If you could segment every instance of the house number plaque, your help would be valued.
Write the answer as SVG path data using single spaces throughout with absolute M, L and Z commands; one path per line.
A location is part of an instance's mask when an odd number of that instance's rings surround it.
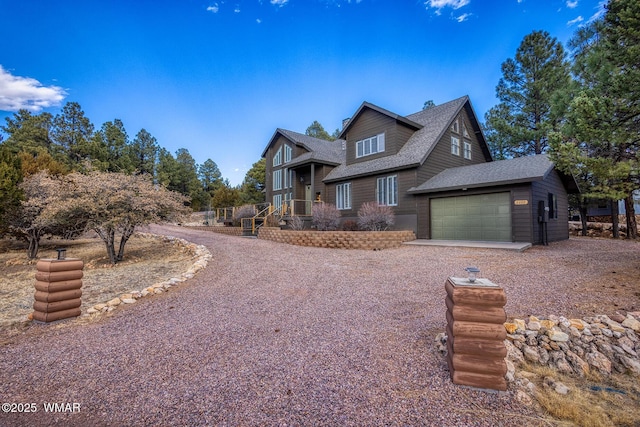
M 528 200 L 526 199 L 519 199 L 514 201 L 514 205 L 520 206 L 523 205 L 528 205 Z

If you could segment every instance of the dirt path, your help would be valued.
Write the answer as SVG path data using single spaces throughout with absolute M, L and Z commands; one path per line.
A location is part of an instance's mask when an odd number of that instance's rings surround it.
M 444 281 L 471 263 L 487 266 L 488 277 L 507 288 L 508 310 L 525 312 L 536 307 L 544 313 L 560 313 L 569 305 L 583 304 L 594 299 L 574 290 L 570 299 L 564 289 L 585 277 L 572 275 L 570 282 L 552 280 L 558 269 L 569 275 L 578 273 L 561 258 L 576 248 L 597 257 L 596 248 L 573 241 L 521 253 L 451 248 L 406 247 L 383 251 L 347 251 L 298 247 L 170 227 L 152 227 L 152 232 L 175 235 L 208 247 L 214 257 L 205 271 L 167 293 L 144 299 L 92 324 L 35 325 L 0 347 L 0 402 L 36 403 L 37 413 L 0 414 L 0 425 L 317 425 L 364 426 L 383 425 L 496 426 L 547 425 L 531 409 L 518 404 L 511 393 L 487 393 L 451 385 L 443 358 L 434 351 L 433 338 L 445 328 Z M 45 402 L 79 403 L 80 411 L 58 415 L 44 412 Z M 626 260 L 640 265 L 639 246 L 618 242 L 617 253 L 626 253 Z M 518 283 L 512 285 L 514 268 L 526 268 L 534 260 L 544 267 L 518 271 Z M 594 277 L 601 272 L 588 270 Z

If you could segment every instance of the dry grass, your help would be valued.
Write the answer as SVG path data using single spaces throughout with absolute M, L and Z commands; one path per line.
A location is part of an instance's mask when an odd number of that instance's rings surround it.
M 640 426 L 640 386 L 638 382 L 638 377 L 624 374 L 616 374 L 606 377 L 593 373 L 581 378 L 562 374 L 547 367 L 533 366 L 526 366 L 526 370 L 535 374 L 529 379 L 537 385 L 536 399 L 543 409 L 552 417 L 564 423 L 560 425 L 575 425 L 587 427 L 626 426 Z M 568 394 L 564 395 L 559 394 L 552 389 L 544 385 L 544 377 L 552 377 L 555 381 L 565 384 L 570 390 Z
M 50 240 L 44 241 L 39 254 L 40 258 L 54 258 L 58 255 L 54 248 L 63 247 L 67 248 L 67 258 L 80 258 L 85 262 L 82 293 L 82 312 L 95 304 L 105 302 L 124 293 L 142 289 L 155 283 L 168 279 L 189 269 L 192 263 L 192 255 L 181 246 L 154 238 L 144 238 L 135 236 L 130 239 L 125 248 L 125 260 L 113 266 L 109 263 L 103 242 L 97 238 L 86 238 L 72 241 Z M 14 327 L 26 321 L 32 310 L 36 268 L 36 261 L 28 261 L 23 243 L 12 240 L 0 240 L 0 328 Z

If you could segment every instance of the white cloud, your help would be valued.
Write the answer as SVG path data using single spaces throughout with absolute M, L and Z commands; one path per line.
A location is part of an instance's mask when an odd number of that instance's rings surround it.
M 289 0 L 270 0 L 270 2 L 273 6 L 274 5 L 281 7 L 287 4 Z
M 214 5 L 207 7 L 207 9 L 206 10 L 213 13 L 217 13 L 219 10 L 219 5 L 216 3 L 214 3 Z
M 590 23 L 599 19 L 606 13 L 606 6 L 608 2 L 607 0 L 601 0 L 596 7 L 597 10 L 595 14 L 591 16 L 587 22 Z
M 67 94 L 61 87 L 55 86 L 51 86 L 45 87 L 38 81 L 32 78 L 26 77 L 14 76 L 6 70 L 0 64 L 0 110 L 5 111 L 17 111 L 20 109 L 26 109 L 33 112 L 38 112 L 45 108 L 60 104 Z
M 427 8 L 432 8 L 436 9 L 436 14 L 440 14 L 441 9 L 446 7 L 450 7 L 455 10 L 465 6 L 469 4 L 471 0 L 428 0 L 424 2 L 424 3 Z
M 258 18 L 257 20 L 256 18 L 256 23 L 260 24 L 262 21 L 262 20 Z
M 578 6 L 578 0 L 567 0 L 566 3 L 567 8 L 573 9 L 574 8 Z
M 455 19 L 460 23 L 466 21 L 472 14 L 470 13 L 466 13 L 461 15 L 456 18 Z
M 578 17 L 574 19 L 567 22 L 567 26 L 571 26 L 578 23 L 582 22 L 585 19 L 581 16 L 578 16 Z
M 240 13 L 241 11 L 239 5 L 236 5 L 235 9 L 234 10 L 235 13 Z

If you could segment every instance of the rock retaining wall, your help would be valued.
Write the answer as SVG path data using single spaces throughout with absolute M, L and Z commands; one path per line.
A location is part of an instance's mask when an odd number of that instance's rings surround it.
M 415 240 L 415 236 L 413 232 L 404 230 L 400 231 L 381 231 L 377 232 L 361 231 L 326 231 L 304 230 L 300 231 L 292 230 L 282 230 L 278 228 L 264 227 L 259 230 L 258 238 L 283 243 L 302 246 L 307 246 L 328 248 L 351 249 L 378 250 L 399 247 L 403 242 L 408 241 Z
M 515 319 L 504 324 L 507 334 L 505 341 L 507 349 L 507 381 L 511 382 L 515 380 L 515 367 L 526 362 L 546 366 L 566 374 L 573 374 L 581 376 L 593 371 L 605 376 L 615 373 L 631 373 L 640 376 L 640 337 L 640 312 L 632 312 L 624 316 L 617 314 L 613 316 L 600 315 L 581 319 L 568 319 L 564 317 L 550 316 L 544 320 L 531 315 L 527 320 Z M 443 353 L 447 353 L 447 334 L 441 333 L 436 338 L 437 347 Z
M 525 320 L 516 319 L 512 322 L 504 323 L 508 333 L 505 343 L 508 351 L 508 359 L 515 364 L 526 362 L 548 366 L 563 373 L 582 376 L 593 370 L 603 375 L 609 375 L 613 373 L 630 373 L 640 374 L 640 360 L 638 356 L 640 349 L 640 340 L 637 335 L 640 330 L 640 312 L 611 316 L 602 315 L 580 319 L 568 319 L 563 317 L 549 316 L 546 320 L 532 316 Z
M 185 228 L 215 232 L 221 234 L 229 235 L 234 236 L 242 236 L 242 228 L 240 227 L 213 226 L 185 226 Z

